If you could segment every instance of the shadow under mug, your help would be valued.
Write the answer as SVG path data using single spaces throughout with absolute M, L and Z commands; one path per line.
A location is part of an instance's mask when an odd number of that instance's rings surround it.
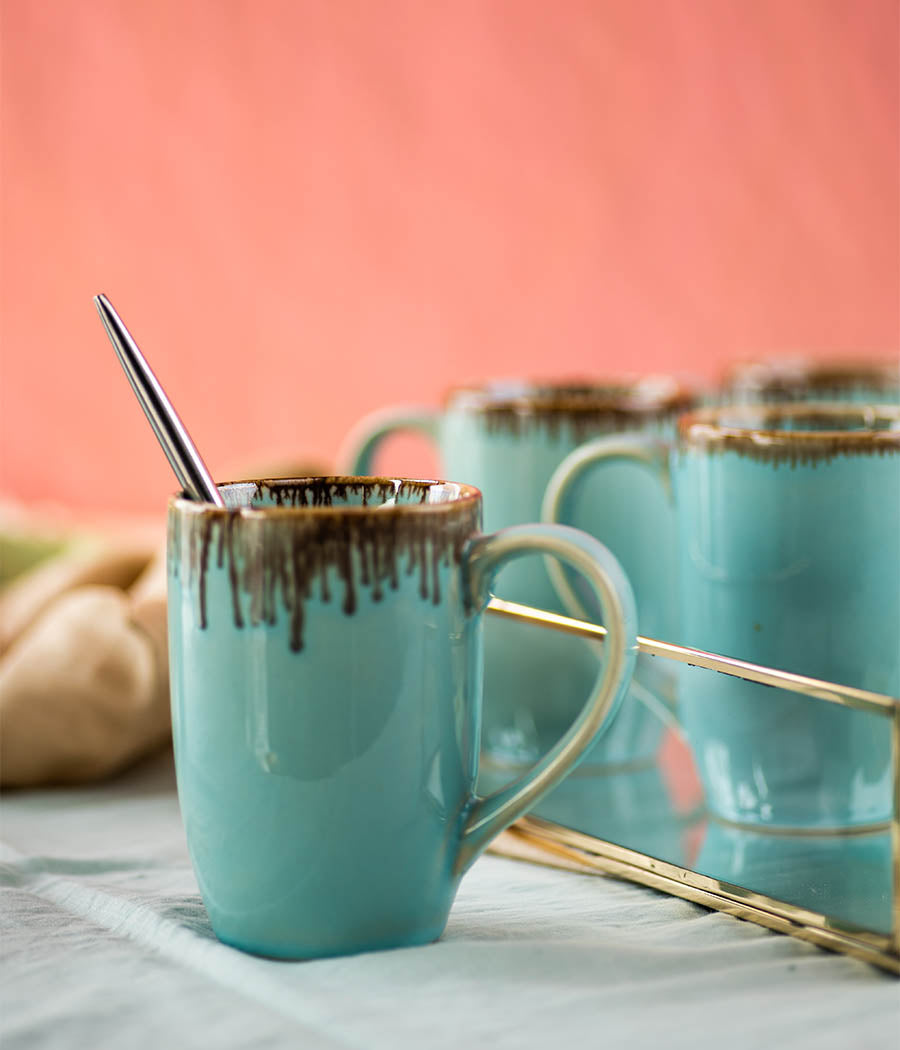
M 546 485 L 562 460 L 584 442 L 605 434 L 639 431 L 660 438 L 672 434 L 676 418 L 695 403 L 693 394 L 671 376 L 650 376 L 642 379 L 607 383 L 536 383 L 509 380 L 450 391 L 443 410 L 390 408 L 364 418 L 347 438 L 341 460 L 352 473 L 368 474 L 381 444 L 394 433 L 411 430 L 426 435 L 437 447 L 444 476 L 464 478 L 484 493 L 485 526 L 488 531 L 538 519 Z M 597 670 L 598 646 L 584 639 L 492 618 L 485 631 L 485 730 L 483 736 L 485 764 L 507 769 L 527 764 L 554 743 L 569 724 Z M 675 623 L 674 588 L 658 588 L 659 578 L 674 576 L 675 550 L 669 503 L 652 480 L 627 469 L 609 472 L 599 495 L 589 490 L 576 510 L 572 524 L 603 540 L 625 570 L 635 594 L 642 633 L 660 636 L 670 635 Z M 632 687 L 610 728 L 596 744 L 586 762 L 604 767 L 652 761 L 672 716 L 668 706 L 675 689 L 670 677 L 639 656 Z M 497 579 L 497 593 L 501 598 L 565 614 L 540 560 L 508 566 Z M 592 603 L 590 619 L 600 615 Z
M 354 477 L 245 482 L 220 485 L 226 509 L 174 496 L 168 507 L 168 565 L 171 690 L 178 793 L 194 870 L 213 928 L 222 941 L 251 952 L 281 958 L 305 958 L 424 943 L 440 936 L 462 874 L 492 839 L 567 775 L 606 723 L 627 690 L 636 652 L 634 607 L 629 585 L 614 558 L 595 539 L 571 529 L 534 525 L 481 534 L 481 493 L 454 483 Z M 495 573 L 521 555 L 553 553 L 590 580 L 606 615 L 612 641 L 582 709 L 563 739 L 530 770 L 484 798 L 476 794 L 482 682 L 482 616 Z
M 677 518 L 681 620 L 678 636 L 668 640 L 754 663 L 890 695 L 900 695 L 900 406 L 809 404 L 726 406 L 683 416 L 674 444 L 626 438 L 603 439 L 583 446 L 562 464 L 549 485 L 543 516 L 549 522 L 562 520 L 567 494 L 587 475 L 625 464 L 650 469 L 673 502 Z M 890 729 L 878 715 L 843 708 L 705 671 L 682 668 L 678 709 L 713 813 L 733 822 L 801 828 L 842 828 L 888 821 L 893 811 Z M 559 567 L 550 563 L 549 572 L 568 607 L 578 606 L 579 595 Z

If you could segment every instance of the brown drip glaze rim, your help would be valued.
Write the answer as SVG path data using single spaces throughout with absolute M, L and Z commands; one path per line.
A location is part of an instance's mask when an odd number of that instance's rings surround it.
M 574 378 L 568 381 L 551 382 L 533 381 L 500 381 L 477 385 L 451 388 L 444 399 L 447 408 L 460 407 L 472 412 L 492 416 L 504 414 L 526 417 L 628 415 L 644 419 L 681 413 L 697 404 L 697 393 L 669 376 L 648 376 L 605 381 Z
M 900 362 L 865 360 L 837 359 L 817 362 L 800 359 L 783 359 L 785 360 L 739 362 L 730 367 L 725 378 L 726 385 L 747 392 L 758 391 L 762 392 L 784 390 L 838 390 L 860 386 L 876 390 L 890 391 L 900 387 Z
M 831 459 L 839 455 L 887 454 L 900 452 L 900 406 L 844 404 L 808 402 L 799 404 L 732 405 L 695 411 L 681 417 L 678 426 L 680 446 L 715 451 L 731 451 L 759 460 L 801 462 Z M 806 421 L 816 429 L 779 429 L 774 424 L 781 420 Z M 860 429 L 848 429 L 848 425 L 858 425 Z
M 379 477 L 325 476 L 233 482 L 222 487 L 227 502 L 230 489 L 251 500 L 263 493 L 276 500 L 276 505 L 219 507 L 174 496 L 170 501 L 169 566 L 195 597 L 199 629 L 206 629 L 211 617 L 230 616 L 234 627 L 274 625 L 282 619 L 288 626 L 288 645 L 292 652 L 302 651 L 308 602 L 315 593 L 322 602 L 339 601 L 344 615 L 351 616 L 358 610 L 361 593 L 368 592 L 376 603 L 411 578 L 421 600 L 439 605 L 443 594 L 442 566 L 461 564 L 467 542 L 480 529 L 481 495 L 475 487 L 453 483 Z M 212 570 L 224 575 L 230 592 L 230 603 L 209 605 L 208 578 Z M 424 502 L 435 486 L 446 486 L 444 502 Z M 364 502 L 349 506 L 333 501 L 351 493 Z M 393 495 L 420 501 L 397 505 L 384 502 Z
M 481 501 L 481 492 L 473 486 L 436 479 L 416 479 L 379 476 L 317 476 L 300 478 L 248 479 L 217 483 L 220 489 L 255 487 L 254 497 L 267 490 L 285 502 L 263 506 L 244 504 L 220 508 L 208 503 L 190 499 L 183 493 L 174 494 L 169 500 L 169 507 L 183 513 L 223 517 L 236 516 L 256 518 L 261 517 L 299 516 L 322 517 L 332 515 L 358 517 L 376 514 L 379 519 L 388 520 L 407 515 L 445 515 L 469 508 Z M 376 498 L 370 503 L 349 505 L 332 502 L 344 490 L 354 490 L 369 489 Z M 455 497 L 443 501 L 427 502 L 423 495 L 436 486 L 457 489 Z M 382 502 L 392 494 L 407 495 L 418 491 L 423 497 L 420 502 L 386 505 Z M 297 502 L 300 492 L 311 497 L 311 502 Z

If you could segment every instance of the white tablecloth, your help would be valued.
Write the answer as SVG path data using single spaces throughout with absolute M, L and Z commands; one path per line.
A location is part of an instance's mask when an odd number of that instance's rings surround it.
M 465 878 L 444 935 L 434 946 L 292 964 L 255 958 L 218 943 L 209 926 L 187 855 L 168 754 L 113 782 L 85 789 L 7 793 L 2 800 L 3 969 L 0 1032 L 3 1050 L 23 1047 L 210 1048 L 266 1047 L 347 1048 L 571 1047 L 743 1048 L 780 1047 L 896 1049 L 900 1043 L 900 981 L 872 967 L 649 890 L 600 876 L 573 874 L 491 856 L 481 858 Z

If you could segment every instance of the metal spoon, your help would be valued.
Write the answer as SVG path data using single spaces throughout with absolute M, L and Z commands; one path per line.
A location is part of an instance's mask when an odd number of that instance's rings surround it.
M 224 501 L 190 436 L 155 375 L 119 316 L 105 295 L 94 295 L 94 303 L 127 377 L 185 493 L 192 499 L 225 507 Z

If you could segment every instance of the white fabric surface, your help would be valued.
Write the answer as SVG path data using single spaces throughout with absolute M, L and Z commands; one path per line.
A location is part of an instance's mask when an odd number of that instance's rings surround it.
M 113 782 L 94 788 L 8 793 L 2 799 L 2 1050 L 23 1048 L 266 1047 L 342 1048 L 559 1047 L 744 1047 L 891 1048 L 900 1046 L 900 981 L 872 967 L 649 890 L 600 876 L 573 874 L 490 856 L 481 858 L 465 878 L 443 938 L 428 947 L 301 963 L 260 960 L 220 944 L 211 932 L 187 857 L 169 754 Z

